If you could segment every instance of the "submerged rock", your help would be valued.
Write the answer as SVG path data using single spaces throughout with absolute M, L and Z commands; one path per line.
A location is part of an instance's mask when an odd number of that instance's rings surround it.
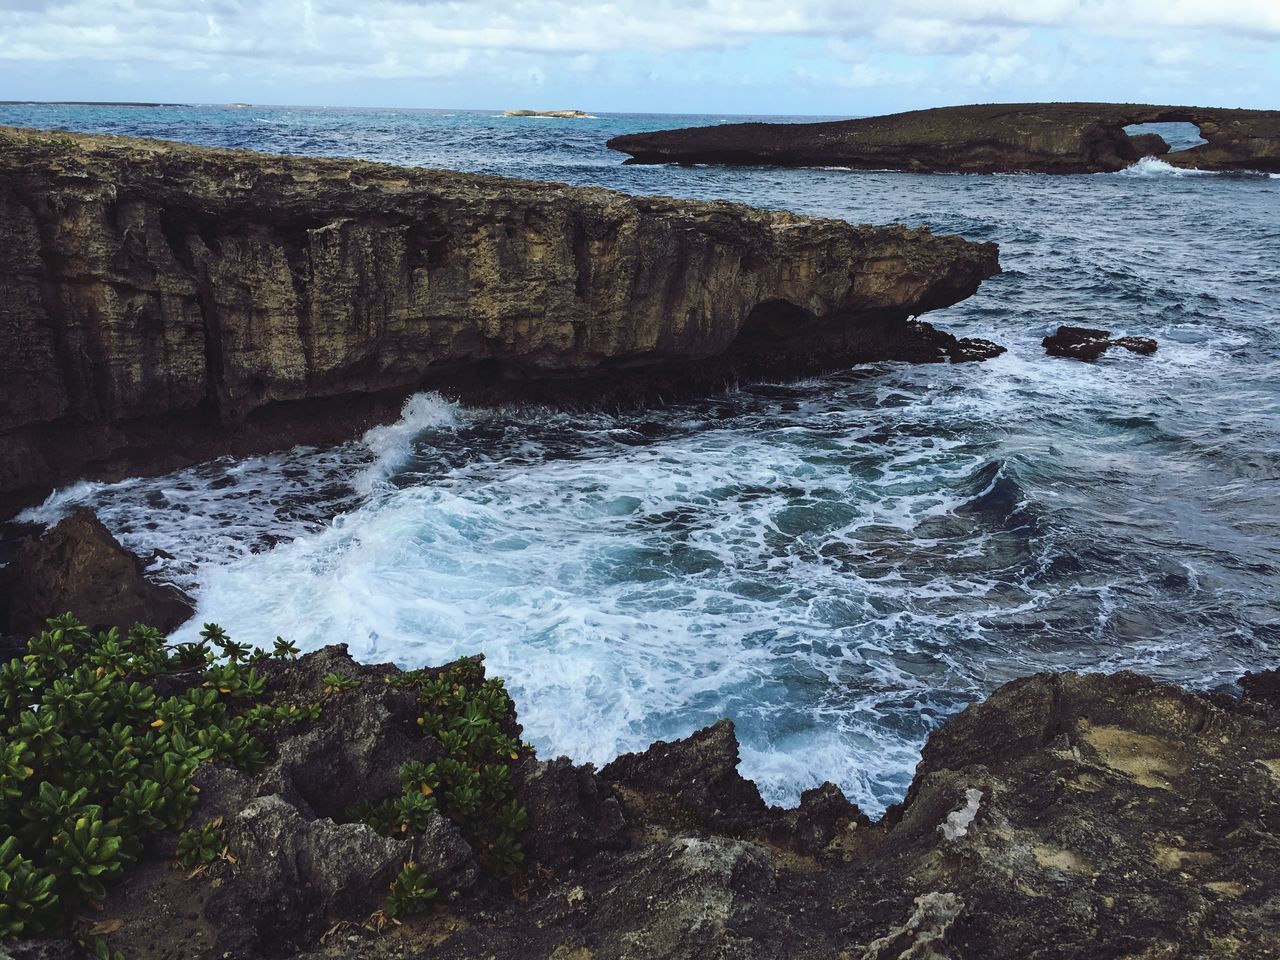
M 936 108 L 862 119 L 806 123 L 737 123 L 623 135 L 609 140 L 608 147 L 629 154 L 634 163 L 706 163 L 802 166 L 840 166 L 863 169 L 980 173 L 1031 172 L 1062 174 L 1118 171 L 1147 156 L 1158 155 L 1170 164 L 1207 170 L 1248 170 L 1280 173 L 1280 111 L 1099 103 L 991 104 Z M 1195 123 L 1208 143 L 1174 153 L 1158 134 L 1127 135 L 1126 126 L 1160 122 Z
M 81 507 L 40 536 L 24 539 L 0 574 L 0 613 L 4 631 L 27 638 L 40 632 L 48 618 L 73 610 L 90 629 L 118 628 L 124 633 L 135 623 L 150 624 L 167 633 L 189 619 L 195 610 L 189 599 L 175 587 L 154 583 L 146 578 L 142 561 L 124 548 L 92 512 Z
M 1041 340 L 1047 354 L 1086 361 L 1096 360 L 1112 346 L 1119 347 L 1140 355 L 1150 355 L 1158 349 L 1158 342 L 1152 338 L 1131 336 L 1112 339 L 1110 331 L 1099 329 L 1069 326 L 1058 326 L 1057 332 Z
M 597 405 L 664 399 L 750 377 L 794 376 L 880 359 L 938 361 L 955 354 L 957 341 L 911 319 L 965 299 L 999 269 L 996 246 L 899 227 L 864 227 L 722 202 L 698 202 L 345 160 L 273 156 L 116 137 L 0 130 L 0 374 L 8 403 L 0 408 L 0 507 L 28 501 L 83 475 L 110 477 L 161 471 L 227 452 L 242 454 L 307 442 L 340 441 L 372 423 L 395 418 L 407 393 L 427 387 L 478 400 L 516 399 Z

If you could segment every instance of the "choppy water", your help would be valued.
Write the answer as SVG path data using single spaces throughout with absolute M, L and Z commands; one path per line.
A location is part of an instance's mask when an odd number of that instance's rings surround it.
M 951 366 L 873 365 L 795 384 L 753 386 L 695 403 L 627 415 L 569 415 L 541 409 L 461 410 L 429 394 L 412 400 L 404 421 L 345 447 L 202 465 L 166 477 L 66 489 L 28 516 L 48 522 L 73 502 L 91 503 L 133 549 L 172 551 L 156 569 L 198 594 L 201 620 L 219 620 L 241 639 L 264 642 L 281 633 L 312 647 L 341 640 L 360 657 L 416 664 L 481 650 L 510 681 L 528 734 L 544 751 L 596 762 L 732 715 L 744 744 L 744 767 L 774 801 L 794 801 L 800 790 L 830 778 L 872 812 L 902 795 L 926 734 L 946 716 L 1010 678 L 1047 668 L 1124 669 L 1209 687 L 1280 658 L 1280 179 L 1247 175 L 1195 175 L 1149 160 L 1122 174 L 1087 176 L 945 176 L 812 170 L 623 167 L 601 144 L 615 133 L 721 118 L 621 117 L 563 121 L 428 112 L 0 107 L 0 122 L 162 136 L 213 144 L 383 159 L 691 197 L 719 197 L 862 222 L 904 222 L 1000 243 L 1005 272 L 968 301 L 931 318 L 958 334 L 994 337 L 1011 350 L 992 363 Z M 1038 340 L 1059 323 L 1082 323 L 1160 339 L 1154 358 L 1115 355 L 1093 366 L 1044 356 Z

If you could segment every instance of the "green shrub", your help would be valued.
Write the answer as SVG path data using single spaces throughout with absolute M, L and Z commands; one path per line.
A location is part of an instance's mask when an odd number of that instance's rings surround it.
M 415 863 L 411 862 L 405 864 L 391 885 L 389 891 L 384 912 L 387 917 L 392 919 L 424 912 L 428 908 L 438 892 L 436 888 L 429 885 L 429 878 L 424 870 Z
M 267 754 L 256 736 L 270 725 L 315 719 L 318 706 L 254 703 L 265 695 L 265 678 L 244 662 L 248 648 L 232 642 L 217 625 L 206 625 L 201 641 L 168 648 L 159 632 L 138 624 L 122 638 L 115 629 L 94 635 L 69 614 L 48 621 L 48 628 L 29 642 L 27 654 L 0 666 L 0 838 L 0 937 L 24 936 L 60 928 L 83 903 L 98 901 L 138 858 L 149 833 L 182 827 L 196 804 L 192 776 L 200 764 L 218 760 L 251 770 L 262 765 Z M 207 826 L 180 840 L 181 855 L 203 863 L 215 845 Z M 150 684 L 162 682 L 163 696 Z M 224 849 L 219 837 L 214 856 Z
M 199 827 L 186 830 L 179 837 L 176 855 L 179 863 L 188 870 L 215 862 L 226 850 L 226 843 L 219 819 Z
M 463 659 L 439 671 L 418 670 L 405 673 L 389 681 L 399 687 L 418 690 L 423 712 L 417 724 L 438 741 L 443 755 L 433 763 L 411 762 L 400 767 L 401 795 L 376 804 L 363 804 L 351 814 L 383 834 L 406 833 L 424 830 L 432 810 L 438 809 L 461 827 L 482 862 L 499 875 L 513 874 L 525 859 L 519 836 L 527 824 L 527 811 L 516 801 L 509 766 L 529 748 L 504 731 L 515 712 L 501 679 L 484 680 L 480 657 Z

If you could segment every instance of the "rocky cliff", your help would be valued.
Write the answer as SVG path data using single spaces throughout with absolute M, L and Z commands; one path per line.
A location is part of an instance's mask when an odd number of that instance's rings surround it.
M 405 393 L 427 385 L 479 400 L 511 397 L 595 403 L 648 399 L 759 374 L 797 374 L 872 359 L 940 360 L 989 355 L 994 344 L 965 343 L 908 319 L 963 299 L 999 269 L 996 247 L 899 227 L 863 227 L 728 204 L 630 197 L 607 191 L 348 161 L 270 156 L 132 139 L 5 130 L 0 140 L 0 507 L 31 499 L 83 474 L 106 476 L 168 468 L 214 455 L 346 437 L 364 425 L 394 416 Z
M 202 767 L 194 823 L 220 817 L 226 844 L 213 864 L 190 873 L 173 867 L 174 834 L 162 835 L 126 882 L 84 924 L 137 960 L 264 957 L 630 960 L 976 960 L 1273 957 L 1280 951 L 1280 710 L 1274 674 L 1245 685 L 1247 697 L 1203 696 L 1133 675 L 1043 674 L 1010 683 L 947 722 L 929 741 L 906 800 L 873 823 L 830 784 L 808 791 L 797 809 L 769 808 L 737 770 L 738 744 L 730 721 L 595 769 L 524 757 L 512 767 L 518 798 L 528 811 L 524 864 L 514 882 L 490 874 L 456 825 L 436 812 L 411 838 L 385 837 L 339 813 L 354 801 L 396 789 L 395 765 L 436 748 L 422 746 L 415 719 L 423 709 L 394 666 L 357 666 L 341 648 L 328 648 L 294 663 L 267 666 L 271 682 L 295 701 L 322 703 L 319 723 L 282 736 L 261 773 L 249 777 L 223 765 Z M 440 893 L 428 912 L 389 925 L 376 911 L 399 864 L 412 857 Z M 59 940 L 9 944 L 14 958 L 62 957 Z
M 744 123 L 661 131 L 615 137 L 608 146 L 633 157 L 627 162 L 753 164 L 801 166 L 827 165 L 926 172 L 997 173 L 1001 172 L 1084 173 L 1118 171 L 1147 155 L 1160 154 L 1171 164 L 1208 170 L 1280 171 L 1280 111 L 1095 103 L 997 104 L 939 108 L 854 120 L 800 124 Z M 1156 135 L 1129 136 L 1124 128 L 1130 124 L 1183 121 L 1196 124 L 1207 143 L 1175 153 Z

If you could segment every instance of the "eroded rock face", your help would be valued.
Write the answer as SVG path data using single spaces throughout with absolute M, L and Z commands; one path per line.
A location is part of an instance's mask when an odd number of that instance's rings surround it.
M 999 269 L 996 247 L 899 227 L 870 228 L 729 204 L 631 197 L 600 190 L 338 160 L 271 156 L 133 139 L 6 130 L 0 132 L 0 495 L 15 503 L 86 473 L 104 476 L 169 469 L 211 455 L 346 438 L 360 428 L 395 416 L 406 393 L 428 386 L 475 399 L 517 398 L 597 404 L 644 400 L 718 386 L 738 376 L 802 374 L 872 359 L 941 360 L 973 350 L 909 318 L 962 300 Z
M 145 576 L 142 562 L 124 548 L 91 511 L 79 508 L 39 537 L 31 537 L 20 544 L 7 566 L 0 573 L 0 631 L 21 637 L 35 636 L 45 626 L 46 619 L 72 610 L 91 630 L 117 628 L 125 633 L 134 623 L 150 624 L 167 633 L 191 617 L 194 609 L 188 598 L 174 587 L 151 582 Z
M 608 141 L 611 148 L 631 155 L 630 163 L 707 163 L 805 166 L 834 165 L 863 169 L 982 173 L 1029 172 L 1064 174 L 1118 171 L 1144 157 L 1155 155 L 1174 165 L 1209 170 L 1280 171 L 1280 111 L 1248 110 L 1104 103 L 1057 103 L 1049 104 L 992 104 L 938 108 L 863 119 L 799 124 L 742 123 L 624 135 Z M 1125 126 L 1158 122 L 1196 123 L 1207 143 L 1174 153 L 1158 134 L 1127 135 Z

